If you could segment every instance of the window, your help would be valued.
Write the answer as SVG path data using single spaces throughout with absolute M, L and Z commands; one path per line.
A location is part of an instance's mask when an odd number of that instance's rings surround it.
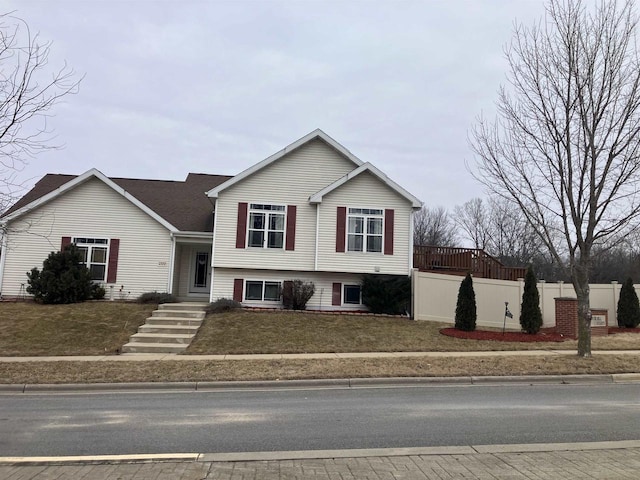
M 376 209 L 348 208 L 347 250 L 353 252 L 382 252 L 383 234 L 383 209 Z
M 285 227 L 285 206 L 281 205 L 257 204 L 250 204 L 249 211 L 248 240 L 249 247 L 270 248 L 283 248 Z
M 106 276 L 108 257 L 108 247 L 109 241 L 108 239 L 77 237 L 72 240 L 77 247 L 82 257 L 81 263 L 90 270 L 91 280 L 104 283 Z
M 357 304 L 357 305 L 361 304 L 361 289 L 360 285 L 344 285 L 343 298 L 343 303 L 346 304 Z
M 281 287 L 280 282 L 264 281 L 250 281 L 246 281 L 245 296 L 245 300 L 264 301 L 279 301 L 280 299 Z

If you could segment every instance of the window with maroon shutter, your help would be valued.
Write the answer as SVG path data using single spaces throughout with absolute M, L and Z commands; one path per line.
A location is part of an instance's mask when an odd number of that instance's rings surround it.
M 65 248 L 67 246 L 71 244 L 71 237 L 62 237 L 61 244 L 61 250 L 62 252 Z
M 233 296 L 233 300 L 237 302 L 242 302 L 243 300 L 243 292 L 244 280 L 242 279 L 234 279 Z
M 245 202 L 238 203 L 237 225 L 236 244 L 236 248 L 245 248 L 246 237 L 247 221 L 248 204 Z
M 341 293 L 342 288 L 342 284 L 340 283 L 333 283 L 332 290 L 332 305 L 337 306 L 341 305 L 342 303 Z
M 394 243 L 394 209 L 385 209 L 384 242 L 384 255 L 393 255 Z
M 97 282 L 103 282 L 107 281 L 107 274 L 109 263 L 109 256 L 108 256 L 110 240 L 107 238 L 81 237 L 73 237 L 72 242 L 77 248 L 77 250 L 80 255 L 80 263 L 86 266 L 90 273 L 90 280 Z M 118 246 L 116 244 L 115 258 L 116 265 L 113 270 L 115 272 L 117 265 L 117 250 Z
M 111 239 L 110 242 L 109 254 L 107 276 L 107 283 L 115 283 L 117 280 L 117 271 L 119 255 L 119 247 L 120 239 Z
M 287 206 L 286 233 L 286 242 L 285 249 L 289 251 L 295 250 L 296 219 L 297 207 L 294 205 Z
M 384 226 L 384 210 L 375 208 L 356 208 L 350 207 L 347 211 L 347 243 L 346 248 L 348 252 L 383 253 Z
M 346 225 L 346 207 L 337 207 L 336 237 L 336 252 L 345 252 Z

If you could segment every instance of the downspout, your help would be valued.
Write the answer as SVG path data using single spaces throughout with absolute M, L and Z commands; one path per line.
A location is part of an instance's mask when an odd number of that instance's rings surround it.
M 214 272 L 215 272 L 214 266 L 215 244 L 216 240 L 217 226 L 218 221 L 217 218 L 217 201 L 216 199 L 214 204 L 213 221 L 213 232 L 212 236 L 211 259 L 211 268 L 210 289 L 210 293 L 209 302 L 212 303 L 213 299 Z
M 0 235 L 2 235 L 0 239 L 0 298 L 2 298 L 2 291 L 4 275 L 5 266 L 7 250 L 7 231 L 5 223 L 0 223 Z
M 319 233 L 320 211 L 320 203 L 316 203 L 316 222 L 315 243 L 314 266 L 314 271 L 318 271 L 318 255 Z
M 170 257 L 169 262 L 168 287 L 167 292 L 173 294 L 174 271 L 175 261 L 176 240 L 174 234 L 174 232 L 170 232 L 171 246 Z
M 408 256 L 409 254 L 408 262 L 409 274 L 410 276 L 413 269 L 414 238 L 413 240 L 414 234 L 414 223 L 413 219 L 415 212 L 412 208 L 409 220 L 409 249 Z

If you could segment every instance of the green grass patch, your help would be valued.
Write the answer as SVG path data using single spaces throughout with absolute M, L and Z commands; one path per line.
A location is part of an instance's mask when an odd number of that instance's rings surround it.
M 112 302 L 89 302 L 66 305 L 43 305 L 27 302 L 1 302 L 0 307 L 0 356 L 47 356 L 70 355 L 96 355 L 113 354 L 124 345 L 156 307 L 155 305 L 146 305 Z

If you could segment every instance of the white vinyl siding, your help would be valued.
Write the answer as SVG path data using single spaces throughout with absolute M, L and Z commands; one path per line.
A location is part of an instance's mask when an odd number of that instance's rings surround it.
M 344 285 L 359 285 L 362 279 L 360 274 L 352 274 L 317 272 L 306 272 L 278 270 L 236 269 L 214 268 L 213 299 L 226 298 L 233 298 L 234 279 L 243 279 L 244 283 L 243 299 L 246 298 L 246 280 L 256 280 L 281 283 L 290 280 L 312 281 L 315 286 L 315 293 L 307 304 L 307 309 L 322 310 L 367 310 L 363 305 L 345 304 L 338 306 L 332 306 L 332 293 L 333 283 L 339 282 Z M 274 307 L 274 302 L 243 301 L 248 306 L 261 304 L 265 307 Z M 282 306 L 281 300 L 277 306 Z
M 374 175 L 364 172 L 325 196 L 320 207 L 318 262 L 318 270 L 352 272 L 409 275 L 408 263 L 410 242 L 411 205 L 404 198 L 378 180 Z M 383 211 L 383 219 L 385 209 L 394 209 L 394 236 L 393 255 L 385 255 L 381 252 L 366 252 L 348 251 L 348 242 L 346 252 L 336 252 L 337 207 L 355 208 L 379 209 Z M 346 230 L 348 236 L 348 225 Z
M 216 243 L 215 247 L 214 266 L 221 267 L 253 268 L 259 265 L 264 268 L 279 269 L 285 265 L 292 270 L 310 270 L 314 269 L 316 221 L 316 206 L 309 204 L 309 197 L 354 169 L 355 165 L 321 140 L 315 140 L 310 142 L 220 193 L 216 206 L 217 212 Z M 297 206 L 296 223 L 295 250 L 268 248 L 254 248 L 236 249 L 236 234 L 239 202 L 281 205 L 293 205 Z M 251 222 L 247 216 L 247 226 Z
M 22 284 L 28 285 L 26 273 L 34 267 L 42 268 L 42 262 L 50 252 L 60 250 L 62 236 L 120 239 L 117 279 L 114 285 L 114 297 L 131 299 L 146 291 L 166 291 L 168 284 L 168 271 L 170 262 L 171 244 L 169 231 L 137 207 L 97 179 L 91 179 L 11 223 L 8 238 L 8 251 L 1 290 L 3 296 L 18 296 Z M 107 286 L 107 298 L 111 292 Z

